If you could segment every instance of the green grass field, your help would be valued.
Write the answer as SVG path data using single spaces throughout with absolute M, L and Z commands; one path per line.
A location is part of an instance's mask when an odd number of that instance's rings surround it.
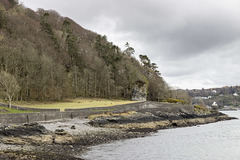
M 4 114 L 15 113 L 31 113 L 35 111 L 23 111 L 15 109 L 12 109 L 4 107 L 0 107 L 0 114 Z
M 77 99 L 69 99 L 59 102 L 50 101 L 44 102 L 40 102 L 36 101 L 32 102 L 15 102 L 12 104 L 26 107 L 50 109 L 59 109 L 62 111 L 64 111 L 66 109 L 72 109 L 87 108 L 100 107 L 104 107 L 118 105 L 132 103 L 136 103 L 136 101 L 118 100 L 103 99 L 89 98 L 79 98 Z

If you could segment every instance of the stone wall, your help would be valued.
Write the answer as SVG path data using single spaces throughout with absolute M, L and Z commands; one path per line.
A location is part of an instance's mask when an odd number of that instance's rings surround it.
M 113 112 L 117 112 L 115 111 L 119 112 L 136 110 L 140 108 L 145 105 L 145 102 L 135 102 L 137 103 L 132 103 L 128 104 L 118 105 L 106 107 L 100 107 L 92 108 L 76 109 L 65 109 L 65 111 L 72 112 L 76 112 L 80 111 L 83 112 L 81 111 L 90 112 L 101 111 L 108 112 L 106 111 Z

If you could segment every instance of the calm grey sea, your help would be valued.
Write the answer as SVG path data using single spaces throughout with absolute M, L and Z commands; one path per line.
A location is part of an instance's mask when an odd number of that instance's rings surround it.
M 92 149 L 85 154 L 81 157 L 87 160 L 240 160 L 240 120 L 229 120 L 231 121 L 226 121 L 203 125 L 199 126 L 180 128 L 173 129 L 161 130 L 159 132 L 148 137 L 125 140 L 112 143 L 99 145 L 90 148 Z M 240 111 L 229 111 L 227 112 L 223 112 L 231 116 L 240 118 Z

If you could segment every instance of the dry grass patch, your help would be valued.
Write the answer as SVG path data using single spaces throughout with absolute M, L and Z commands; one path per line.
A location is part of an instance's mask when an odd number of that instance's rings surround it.
M 136 101 L 118 100 L 103 99 L 91 98 L 79 98 L 77 99 L 67 99 L 59 102 L 51 101 L 41 102 L 37 101 L 29 102 L 15 102 L 14 104 L 16 105 L 33 108 L 52 109 L 59 109 L 62 111 L 64 111 L 66 109 L 72 109 L 87 108 L 100 107 L 104 107 L 118 105 L 133 103 L 136 103 Z

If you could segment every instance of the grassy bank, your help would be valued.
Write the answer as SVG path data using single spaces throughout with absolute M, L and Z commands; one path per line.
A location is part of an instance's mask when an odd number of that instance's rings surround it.
M 27 102 L 23 101 L 19 102 L 14 102 L 14 105 L 16 105 L 33 108 L 50 109 L 59 109 L 62 111 L 64 111 L 66 109 L 74 109 L 85 108 L 100 107 L 104 107 L 118 105 L 126 104 L 131 103 L 135 103 L 136 101 L 118 100 L 105 99 L 87 98 L 80 98 L 76 99 L 69 99 L 61 101 L 49 101 L 41 102 L 37 101 Z
M 0 114 L 4 114 L 17 113 L 31 113 L 35 111 L 25 111 L 14 109 L 4 107 L 0 107 Z

